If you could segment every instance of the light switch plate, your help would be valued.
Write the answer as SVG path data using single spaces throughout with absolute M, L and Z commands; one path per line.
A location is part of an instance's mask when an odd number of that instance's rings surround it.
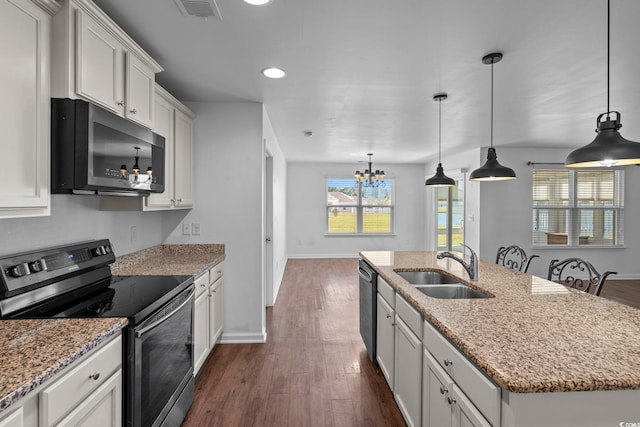
M 191 235 L 191 223 L 183 223 L 182 232 L 183 235 Z
M 200 223 L 196 223 L 194 222 L 191 227 L 192 235 L 197 236 L 199 236 L 201 233 L 201 225 Z

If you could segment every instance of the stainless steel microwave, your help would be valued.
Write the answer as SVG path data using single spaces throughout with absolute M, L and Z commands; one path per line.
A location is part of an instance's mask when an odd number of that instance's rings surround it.
M 164 191 L 164 156 L 165 138 L 149 130 L 86 101 L 61 98 L 53 98 L 51 106 L 51 190 L 53 194 L 94 194 L 146 196 L 153 192 L 160 193 Z

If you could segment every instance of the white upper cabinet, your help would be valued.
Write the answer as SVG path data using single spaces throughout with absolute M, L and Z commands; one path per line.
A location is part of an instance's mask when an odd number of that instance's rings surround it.
M 5 100 L 0 106 L 0 158 L 5 160 L 0 171 L 0 218 L 43 216 L 50 215 L 50 77 L 51 15 L 59 8 L 54 1 L 40 1 L 36 4 L 30 0 L 0 0 L 0 51 L 5 60 L 0 68 L 0 90 Z
M 63 0 L 63 11 L 54 18 L 54 48 L 57 53 L 54 57 L 52 80 L 54 97 L 83 98 L 119 115 L 149 128 L 153 128 L 154 94 L 155 73 L 162 71 L 162 67 L 145 52 L 105 14 L 90 0 Z
M 156 93 L 154 107 L 155 111 L 153 131 L 165 138 L 165 160 L 164 179 L 165 191 L 161 193 L 153 193 L 146 198 L 143 209 L 150 210 L 187 209 L 194 206 L 193 189 L 193 130 L 195 114 L 156 83 L 155 88 Z

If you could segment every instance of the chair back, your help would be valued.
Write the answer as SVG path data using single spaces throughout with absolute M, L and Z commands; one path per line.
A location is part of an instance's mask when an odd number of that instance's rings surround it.
M 532 255 L 527 258 L 526 252 L 520 247 L 516 245 L 512 245 L 506 247 L 502 246 L 497 250 L 496 264 L 500 265 L 526 273 L 533 258 L 540 257 L 537 255 Z
M 548 279 L 562 284 L 568 287 L 587 292 L 593 287 L 593 294 L 599 296 L 602 290 L 603 285 L 607 277 L 612 274 L 617 274 L 616 272 L 610 271 L 600 274 L 591 263 L 579 258 L 569 258 L 562 260 L 555 259 L 550 262 L 548 274 Z

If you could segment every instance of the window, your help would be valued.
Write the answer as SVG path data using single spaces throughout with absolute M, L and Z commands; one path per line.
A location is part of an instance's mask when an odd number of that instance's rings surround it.
M 365 187 L 357 184 L 355 178 L 327 178 L 326 208 L 327 228 L 327 234 L 391 234 L 393 230 L 393 179 L 386 179 L 377 187 Z
M 623 192 L 624 170 L 609 169 L 605 170 L 570 169 L 533 169 L 533 246 L 619 246 L 623 244 Z
M 456 186 L 452 187 L 436 187 L 437 231 L 437 251 L 453 250 L 459 247 L 464 241 L 464 189 L 465 179 L 456 180 Z

